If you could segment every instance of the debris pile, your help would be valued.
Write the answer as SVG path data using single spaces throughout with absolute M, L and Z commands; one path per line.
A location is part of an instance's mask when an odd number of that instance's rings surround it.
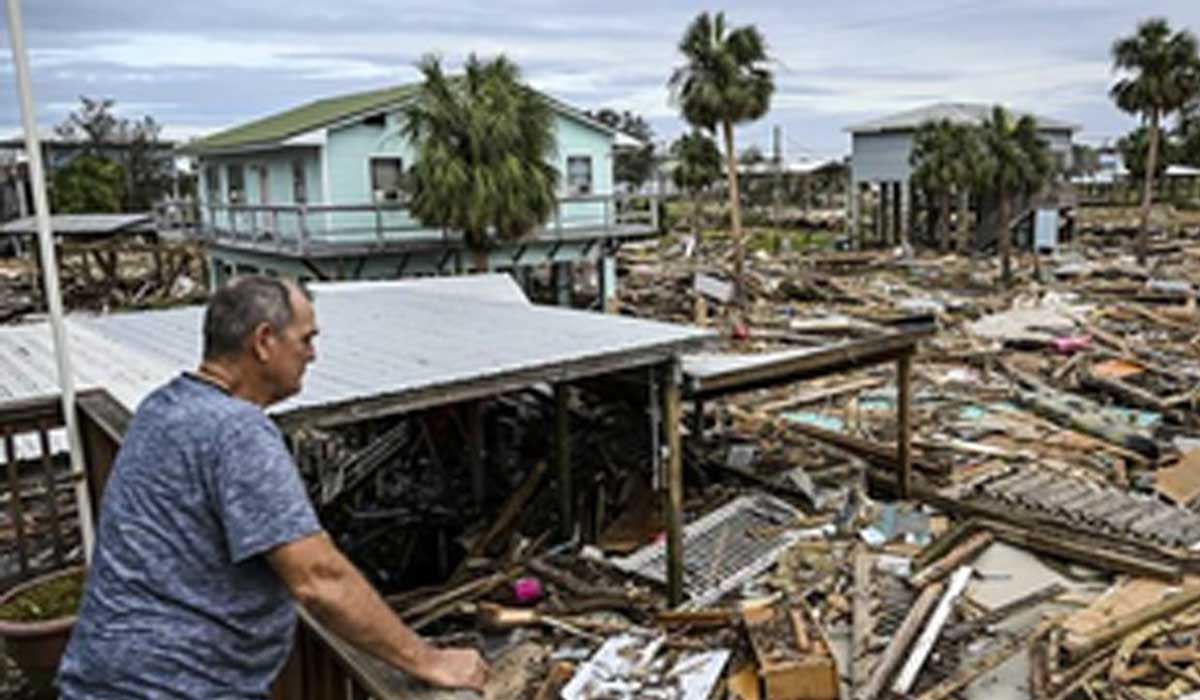
M 1161 243 L 1153 268 L 1140 268 L 1124 249 L 1085 235 L 1073 249 L 1019 262 L 1019 283 L 1004 291 L 995 262 L 953 256 L 907 258 L 899 251 L 751 256 L 744 304 L 733 297 L 731 247 L 680 240 L 623 249 L 621 307 L 625 314 L 718 327 L 723 351 L 737 355 L 823 347 L 903 329 L 917 318 L 934 319 L 940 332 L 923 344 L 912 371 L 914 489 L 910 501 L 895 500 L 898 426 L 895 370 L 887 365 L 790 385 L 768 386 L 706 404 L 704 416 L 686 416 L 687 486 L 683 607 L 669 608 L 665 598 L 662 526 L 647 490 L 608 490 L 602 498 L 612 520 L 591 525 L 597 537 L 557 546 L 517 527 L 509 543 L 471 561 L 471 578 L 426 631 L 432 634 L 504 634 L 505 644 L 539 644 L 543 658 L 511 697 L 566 698 L 1177 698 L 1199 693 L 1200 581 L 1194 548 L 1200 541 L 1200 429 L 1195 408 L 1200 384 L 1200 241 L 1184 237 Z M 629 535 L 605 537 L 618 521 Z
M 153 308 L 202 302 L 207 296 L 208 273 L 206 257 L 202 246 L 194 243 L 146 242 L 116 238 L 90 243 L 62 243 L 58 244 L 60 287 L 65 307 L 69 310 L 105 311 L 119 309 Z M 39 268 L 31 253 L 24 257 L 0 258 L 0 323 L 15 322 L 44 308 Z

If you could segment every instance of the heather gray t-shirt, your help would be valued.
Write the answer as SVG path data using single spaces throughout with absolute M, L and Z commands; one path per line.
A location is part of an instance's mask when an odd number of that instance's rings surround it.
M 319 524 L 280 432 L 261 409 L 194 377 L 182 375 L 145 398 L 133 418 L 104 494 L 94 559 L 80 614 L 57 679 L 65 700 L 244 700 L 265 698 L 289 652 L 294 635 L 295 613 L 289 593 L 263 555 L 271 549 L 321 531 Z

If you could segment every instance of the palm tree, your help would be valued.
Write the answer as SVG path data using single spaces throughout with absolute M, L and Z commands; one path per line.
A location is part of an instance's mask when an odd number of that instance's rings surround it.
M 730 29 L 726 25 L 724 13 L 719 12 L 714 16 L 702 11 L 688 27 L 678 45 L 687 62 L 674 70 L 669 82 L 672 101 L 680 107 L 683 116 L 688 123 L 715 133 L 718 124 L 722 130 L 726 160 L 733 233 L 736 248 L 735 275 L 739 298 L 744 292 L 744 265 L 745 243 L 742 231 L 736 155 L 733 129 L 736 124 L 757 119 L 767 112 L 774 89 L 773 75 L 765 66 L 768 60 L 764 37 L 753 25 Z
M 1194 166 L 1200 166 L 1200 94 L 1192 102 L 1181 110 L 1176 135 L 1178 143 L 1178 151 L 1181 162 Z
M 982 186 L 996 197 L 999 205 L 999 219 L 998 244 L 1002 260 L 1002 280 L 1005 287 L 1011 283 L 1011 210 L 1013 197 L 1020 195 L 1032 196 L 1043 186 L 1051 174 L 1053 166 L 1045 141 L 1038 135 L 1036 121 L 1028 114 L 1013 122 L 1009 114 L 1000 106 L 995 106 L 991 116 L 979 128 L 983 157 L 977 170 Z
M 1144 264 L 1148 249 L 1148 226 L 1153 190 L 1153 176 L 1159 148 L 1161 120 L 1183 107 L 1200 92 L 1200 63 L 1196 37 L 1184 29 L 1173 33 L 1166 19 L 1154 18 L 1139 23 L 1136 34 L 1116 40 L 1112 48 L 1114 69 L 1128 72 L 1129 76 L 1117 81 L 1109 93 L 1121 110 L 1141 116 L 1150 129 L 1149 150 L 1144 176 L 1140 226 L 1137 247 L 1138 262 Z
M 491 239 L 516 240 L 546 221 L 557 205 L 556 194 L 559 172 L 550 164 L 555 152 L 552 109 L 542 96 L 521 84 L 519 68 L 503 56 L 484 63 L 473 54 L 467 59 L 462 76 L 447 77 L 436 57 L 426 56 L 417 64 L 424 78 L 414 100 L 404 110 L 403 132 L 416 147 L 416 160 L 409 172 L 411 197 L 408 211 L 425 225 L 460 231 L 474 256 L 474 270 L 486 272 Z
M 972 168 L 977 159 L 977 141 L 973 128 L 944 120 L 926 122 L 916 131 L 910 163 L 913 168 L 913 179 L 916 184 L 938 200 L 937 236 L 940 249 L 944 252 L 949 249 L 949 212 L 952 193 L 962 191 L 970 185 L 973 175 Z
M 670 152 L 676 163 L 672 175 L 674 183 L 679 188 L 688 191 L 692 198 L 692 231 L 698 243 L 699 236 L 700 200 L 699 193 L 710 186 L 721 174 L 722 157 L 715 143 L 708 135 L 697 129 L 689 134 L 683 134 L 671 145 Z

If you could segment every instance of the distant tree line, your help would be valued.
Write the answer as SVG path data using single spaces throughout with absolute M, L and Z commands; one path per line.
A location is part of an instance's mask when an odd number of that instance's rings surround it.
M 51 185 L 52 208 L 57 213 L 98 213 L 139 212 L 149 210 L 172 189 L 171 165 L 163 163 L 163 145 L 160 140 L 162 126 L 148 115 L 136 120 L 114 115 L 115 101 L 111 99 L 97 99 L 81 96 L 81 105 L 55 128 L 55 133 L 63 142 L 77 144 L 81 152 L 54 173 Z

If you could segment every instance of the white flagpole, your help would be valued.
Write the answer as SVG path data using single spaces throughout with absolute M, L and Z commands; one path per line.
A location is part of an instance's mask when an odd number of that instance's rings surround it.
M 82 456 L 82 445 L 75 407 L 75 387 L 64 324 L 57 263 L 50 226 L 50 217 L 41 152 L 37 129 L 28 60 L 25 45 L 19 0 L 6 0 L 7 19 L 10 37 L 34 201 L 43 281 L 53 336 L 62 404 L 69 444 L 70 462 L 85 560 L 90 566 L 94 539 L 92 511 Z

